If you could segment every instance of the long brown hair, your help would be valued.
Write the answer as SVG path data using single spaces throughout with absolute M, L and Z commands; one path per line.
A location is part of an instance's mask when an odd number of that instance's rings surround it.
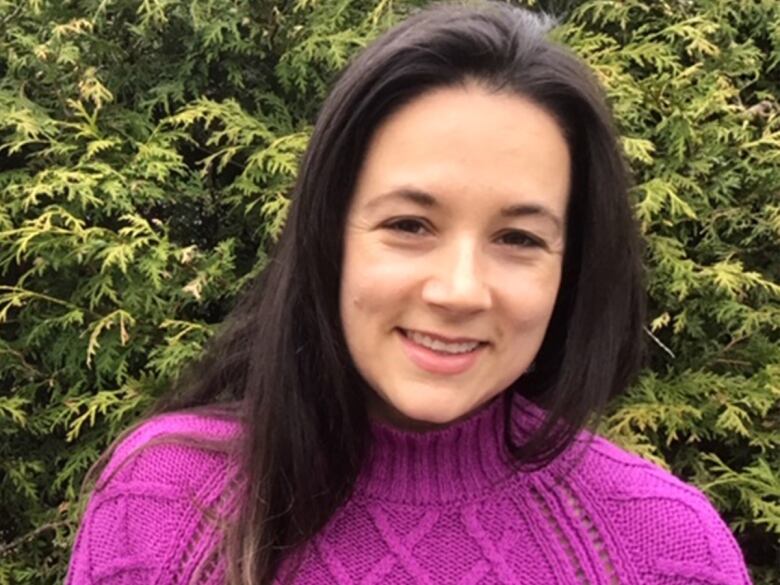
M 272 582 L 283 558 L 313 537 L 349 497 L 361 467 L 369 435 L 364 397 L 365 387 L 350 358 L 340 324 L 338 305 L 345 217 L 366 146 L 374 130 L 395 109 L 433 88 L 475 81 L 492 90 L 528 97 L 554 115 L 566 135 L 573 164 L 563 279 L 553 316 L 532 374 L 524 377 L 523 394 L 549 411 L 548 420 L 527 443 L 516 446 L 505 428 L 506 445 L 520 464 L 543 465 L 557 456 L 594 414 L 601 413 L 609 397 L 625 389 L 640 366 L 643 308 L 639 239 L 627 194 L 628 181 L 612 122 L 601 91 L 586 66 L 565 49 L 546 39 L 551 20 L 504 4 L 486 2 L 474 5 L 436 5 L 417 13 L 379 38 L 359 55 L 341 75 L 324 104 L 300 168 L 287 224 L 268 267 L 245 295 L 197 364 L 193 365 L 156 412 L 232 405 L 246 428 L 238 448 L 243 490 L 239 510 L 224 542 L 232 582 L 248 585 Z M 505 393 L 509 406 L 517 386 Z

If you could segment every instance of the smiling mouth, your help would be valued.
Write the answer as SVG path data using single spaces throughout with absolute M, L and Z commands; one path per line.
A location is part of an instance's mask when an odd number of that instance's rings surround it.
M 399 331 L 408 339 L 418 345 L 435 352 L 444 355 L 460 355 L 470 353 L 487 343 L 485 342 L 467 338 L 446 338 L 434 334 L 424 333 L 419 331 L 403 329 L 399 328 Z

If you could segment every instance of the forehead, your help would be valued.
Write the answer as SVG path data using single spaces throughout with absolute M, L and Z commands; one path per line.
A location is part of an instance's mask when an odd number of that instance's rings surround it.
M 473 206 L 500 206 L 535 203 L 543 204 L 563 218 L 568 202 L 570 171 L 570 157 L 566 139 L 556 120 L 541 107 L 527 99 L 513 94 L 491 92 L 477 86 L 459 86 L 433 90 L 415 99 L 390 116 L 378 127 L 369 144 L 356 185 L 353 206 L 364 205 L 392 190 L 411 188 L 433 194 L 447 203 L 448 198 L 470 202 Z

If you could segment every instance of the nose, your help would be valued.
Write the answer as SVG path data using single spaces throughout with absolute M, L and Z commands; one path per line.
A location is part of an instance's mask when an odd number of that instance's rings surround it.
M 482 263 L 477 244 L 469 241 L 460 241 L 441 249 L 441 254 L 431 260 L 430 273 L 423 286 L 422 297 L 425 302 L 452 312 L 471 313 L 482 311 L 490 308 L 492 304 L 492 295 L 483 273 Z

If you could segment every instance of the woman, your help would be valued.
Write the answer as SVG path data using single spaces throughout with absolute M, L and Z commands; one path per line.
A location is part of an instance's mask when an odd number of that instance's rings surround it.
M 732 536 L 704 496 L 663 471 L 582 430 L 630 382 L 639 366 L 643 300 L 637 235 L 628 199 L 626 173 L 602 95 L 583 64 L 545 38 L 547 22 L 527 12 L 494 3 L 473 7 L 439 6 L 420 12 L 377 40 L 348 67 L 325 102 L 302 165 L 290 215 L 274 260 L 173 398 L 107 455 L 75 545 L 68 582 L 72 585 L 107 583 L 510 583 L 748 584 L 743 559 Z

